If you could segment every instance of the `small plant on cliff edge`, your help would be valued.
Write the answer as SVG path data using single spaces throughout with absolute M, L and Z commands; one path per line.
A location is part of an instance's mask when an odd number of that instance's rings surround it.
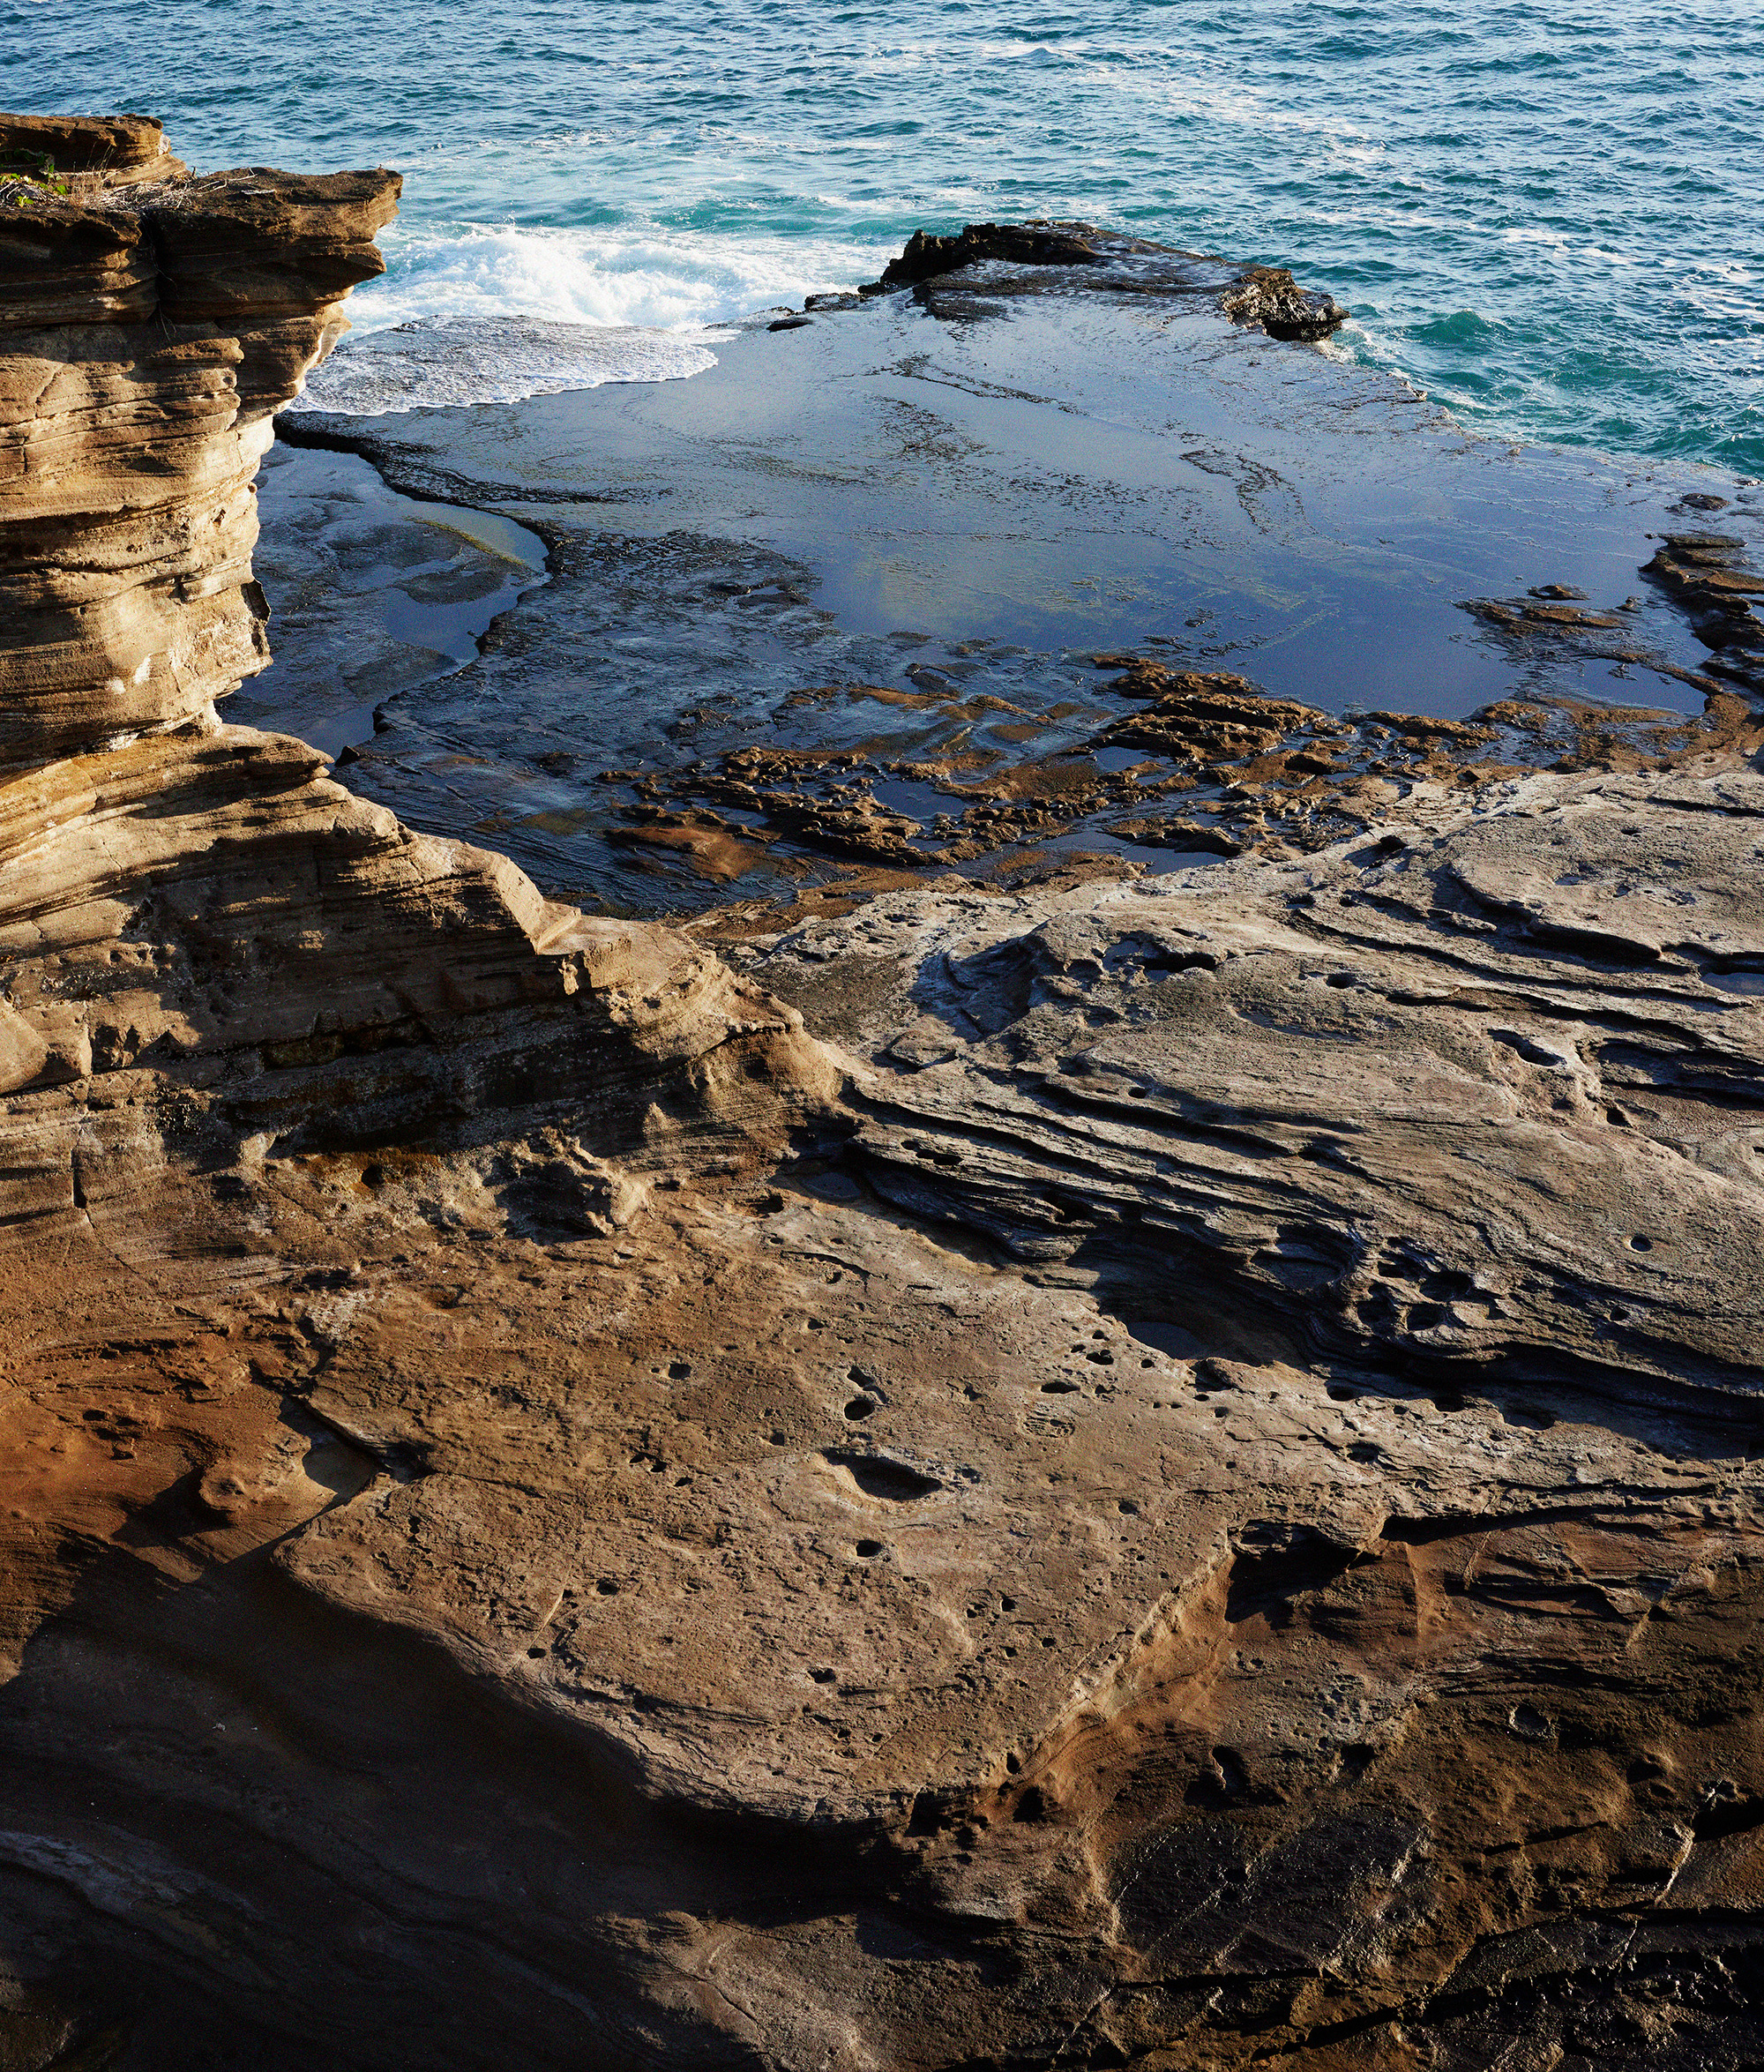
M 58 178 L 54 160 L 49 154 L 23 151 L 0 152 L 0 183 L 11 189 L 23 183 L 65 197 L 71 191 L 67 183 Z M 22 206 L 29 206 L 28 197 L 16 192 L 11 198 Z

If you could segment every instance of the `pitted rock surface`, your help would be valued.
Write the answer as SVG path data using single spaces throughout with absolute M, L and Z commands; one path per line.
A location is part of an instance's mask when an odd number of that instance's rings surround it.
M 251 468 L 390 206 L 390 176 L 183 177 L 150 123 L 11 124 L 52 161 L 27 210 L 0 198 L 0 394 L 10 397 L 0 916 L 0 2054 L 19 2068 L 750 2067 L 790 2072 L 1281 2066 L 1297 2072 L 1743 2065 L 1764 2052 L 1764 1750 L 1760 1749 L 1760 849 L 1764 801 L 1749 733 L 1642 770 L 1424 781 L 1350 840 L 1145 878 L 1078 871 L 993 893 L 944 879 L 714 954 L 688 932 L 575 913 L 488 852 L 413 832 L 337 784 L 301 743 L 222 725 L 212 704 L 263 657 L 250 576 Z M 1145 717 L 1197 753 L 1257 751 L 1244 687 L 1142 668 Z

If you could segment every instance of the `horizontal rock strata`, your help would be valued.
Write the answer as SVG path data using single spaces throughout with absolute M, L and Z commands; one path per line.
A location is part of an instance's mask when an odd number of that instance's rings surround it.
M 1751 1396 L 1764 1384 L 1764 1299 L 1755 1264 L 1764 1235 L 1764 939 L 1753 887 L 1764 852 L 1764 782 L 1752 770 L 1514 782 L 1459 811 L 1412 794 L 1404 821 L 1283 871 L 1225 867 L 1071 898 L 1029 930 L 996 900 L 898 894 L 871 904 L 860 931 L 810 930 L 782 958 L 901 954 L 900 980 L 869 1012 L 885 1074 L 858 1144 L 881 1191 L 921 1213 L 950 1214 L 1028 1259 L 1184 1259 L 1222 1300 L 1283 1317 L 1296 1346 L 1346 1358 L 1580 1380 L 1587 1386 L 1678 1382 Z M 921 1065 L 908 1077 L 891 1069 L 905 1024 Z
M 183 183 L 146 124 L 33 131 L 50 167 L 0 189 L 22 299 L 64 294 L 58 328 L 0 333 L 0 392 L 13 399 L 0 909 L 0 2055 L 19 2068 L 751 2067 L 792 2072 L 1282 2066 L 1294 2072 L 1745 2064 L 1764 2052 L 1764 1753 L 1758 1745 L 1764 950 L 1755 912 L 1764 792 L 1745 727 L 1678 767 L 1421 781 L 1393 819 L 1302 856 L 1247 856 L 1151 880 L 1079 872 L 992 896 L 945 879 L 713 956 L 684 935 L 564 909 L 495 856 L 414 833 L 335 783 L 303 744 L 220 724 L 211 700 L 263 655 L 250 594 L 250 467 L 390 198 L 384 175 L 318 186 L 262 172 Z M 1193 756 L 1288 757 L 1301 710 L 1125 656 L 1141 728 Z
M 360 1137 L 439 1125 L 552 1086 L 638 1078 L 725 1043 L 790 1043 L 792 1022 L 684 942 L 584 917 L 545 901 L 515 868 L 482 850 L 415 835 L 328 779 L 322 756 L 297 743 L 220 724 L 214 702 L 269 662 L 265 602 L 251 574 L 256 472 L 278 408 L 347 327 L 340 306 L 350 286 L 383 270 L 372 237 L 392 213 L 400 182 L 385 171 L 297 176 L 258 169 L 188 178 L 139 117 L 90 124 L 15 122 L 0 139 L 44 149 L 49 168 L 0 181 L 0 1089 L 14 1097 L 1 1131 L 18 1178 L 6 1221 L 79 1212 L 89 1187 L 122 1185 L 168 1114 L 213 1113 L 223 1133 Z
M 151 118 L 127 115 L 105 117 L 0 115 L 0 176 L 24 176 L 54 193 L 86 196 L 116 187 L 183 180 L 189 168 L 168 151 L 161 125 Z
M 304 374 L 347 328 L 337 305 L 352 285 L 383 270 L 372 236 L 393 213 L 399 181 L 385 172 L 301 178 L 258 172 L 161 181 L 153 158 L 142 174 L 84 196 L 57 192 L 59 181 L 0 179 L 0 759 L 38 763 L 131 733 L 185 725 L 268 660 L 264 602 L 249 572 L 256 527 L 252 479 L 273 436 L 272 412 L 298 392 Z

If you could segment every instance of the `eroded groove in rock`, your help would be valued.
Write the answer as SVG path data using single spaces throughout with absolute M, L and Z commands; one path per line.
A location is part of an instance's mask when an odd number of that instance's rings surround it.
M 1749 770 L 1655 777 L 1524 781 L 1469 810 L 1441 801 L 1381 845 L 1348 844 L 1285 869 L 1245 864 L 1073 896 L 1035 926 L 987 900 L 909 895 L 876 903 L 858 928 L 816 931 L 810 956 L 895 954 L 902 977 L 873 1012 L 878 1069 L 859 1148 L 881 1190 L 917 1212 L 965 1220 L 1024 1257 L 1140 1268 L 1166 1283 L 1165 1305 L 1213 1303 L 1218 1277 L 1321 1352 L 1507 1373 L 1580 1374 L 1594 1388 L 1686 1383 L 1750 1397 L 1760 1388 L 1764 1307 L 1756 1264 L 1764 1235 L 1764 1022 L 1756 997 L 1731 977 L 1764 963 L 1751 888 L 1764 842 L 1764 790 Z M 946 1058 L 904 1075 L 882 1054 L 913 1011 L 950 1036 Z M 789 943 L 761 967 L 795 994 Z M 1442 989 L 1436 959 L 1443 946 L 1457 976 Z

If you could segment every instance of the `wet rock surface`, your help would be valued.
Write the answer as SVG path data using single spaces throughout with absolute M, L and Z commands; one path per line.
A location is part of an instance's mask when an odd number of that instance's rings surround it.
M 1757 693 L 1764 691 L 1764 625 L 1755 600 L 1764 596 L 1764 576 L 1744 562 L 1746 541 L 1732 535 L 1682 532 L 1669 534 L 1643 572 L 1675 599 L 1696 626 L 1699 634 L 1714 653 L 1710 670 Z
M 1016 224 L 972 223 L 953 236 L 916 232 L 901 253 L 889 262 L 879 280 L 857 291 L 865 296 L 944 279 L 970 267 L 1123 269 L 1132 288 L 1142 293 L 1213 292 L 1222 312 L 1235 323 L 1260 329 L 1274 339 L 1312 341 L 1329 336 L 1347 320 L 1348 312 L 1328 296 L 1299 288 L 1289 270 L 1256 266 L 1222 281 L 1214 278 L 1223 263 L 1073 221 L 1032 221 Z M 994 272 L 985 285 L 997 293 L 1001 284 Z
M 252 580 L 243 515 L 171 577 L 134 573 L 203 482 L 229 509 L 251 409 L 251 298 L 310 294 L 308 345 L 330 331 L 348 217 L 254 173 L 250 251 L 191 240 L 199 423 L 101 592 L 142 635 L 127 654 L 53 586 L 103 562 L 128 442 L 56 447 L 30 415 L 3 544 L 35 614 L 10 621 L 0 856 L 0 2049 L 20 2068 L 721 2067 L 820 2072 L 1557 2068 L 1742 2066 L 1763 2052 L 1764 1755 L 1758 1740 L 1764 1194 L 1764 787 L 1748 682 L 1745 531 L 1665 542 L 1648 648 L 1683 708 L 1649 713 L 1566 696 L 1558 670 L 1635 632 L 1564 559 L 1452 620 L 1534 679 L 1483 712 L 1334 711 L 1144 638 L 1074 649 L 1058 719 L 1003 635 L 889 647 L 895 665 L 791 682 L 737 741 L 699 715 L 677 759 L 613 765 L 620 839 L 732 883 L 787 845 L 854 871 L 671 929 L 566 909 L 498 855 L 401 825 L 296 740 L 220 723 L 202 687 L 239 683 L 262 647 L 213 657 L 144 729 L 101 724 L 114 659 L 155 658 Z M 539 456 L 549 584 L 489 629 L 479 662 L 407 691 L 437 703 L 598 610 L 608 651 L 677 656 L 676 621 L 766 628 L 723 658 L 730 686 L 782 626 L 833 639 L 777 545 L 720 537 L 551 525 L 584 490 Z M 326 477 L 328 553 L 460 598 L 497 572 L 432 542 L 435 513 L 355 505 Z M 76 333 L 0 335 L 0 393 L 26 395 L 26 360 L 182 393 L 101 281 Z M 1176 869 L 1151 874 L 1128 848 L 1035 864 L 1028 840 L 1107 814 Z M 949 824 L 878 786 L 883 727 L 916 728 Z M 588 743 L 560 726 L 522 747 L 561 793 Z M 965 844 L 1007 866 L 962 877 Z
M 686 380 L 365 420 L 325 410 L 322 371 L 291 435 L 333 452 L 294 453 L 278 480 L 333 463 L 338 446 L 370 461 L 394 490 L 509 520 L 544 539 L 549 580 L 490 626 L 482 650 L 441 688 L 421 656 L 420 618 L 389 583 L 390 615 L 415 617 L 414 692 L 392 686 L 368 714 L 358 686 L 295 641 L 251 694 L 266 714 L 335 706 L 329 739 L 356 752 L 349 782 L 420 824 L 505 849 L 552 894 L 624 912 L 702 912 L 736 888 L 744 898 L 783 902 L 831 876 L 862 889 L 881 873 L 953 867 L 976 880 L 1067 865 L 1079 855 L 1155 870 L 1190 852 L 1180 831 L 1223 817 L 1237 847 L 1317 846 L 1461 767 L 1620 768 L 1733 740 L 1751 723 L 1741 647 L 1690 595 L 1639 572 L 1697 519 L 1698 471 L 1654 473 L 1470 439 L 1419 398 L 1363 370 L 1232 323 L 1219 300 L 1249 277 L 1223 263 L 1069 226 L 983 226 L 925 242 L 915 265 L 944 269 L 869 297 L 818 303 L 811 323 L 774 334 L 766 313 L 714 342 L 719 364 Z M 1188 754 L 1173 729 L 1156 733 L 1132 685 L 1171 677 L 1240 678 L 1243 694 L 1289 713 L 1288 735 L 1259 759 Z M 1722 506 L 1723 584 L 1759 565 L 1764 507 L 1744 484 Z M 272 519 L 285 595 L 318 572 L 305 567 L 303 533 Z

